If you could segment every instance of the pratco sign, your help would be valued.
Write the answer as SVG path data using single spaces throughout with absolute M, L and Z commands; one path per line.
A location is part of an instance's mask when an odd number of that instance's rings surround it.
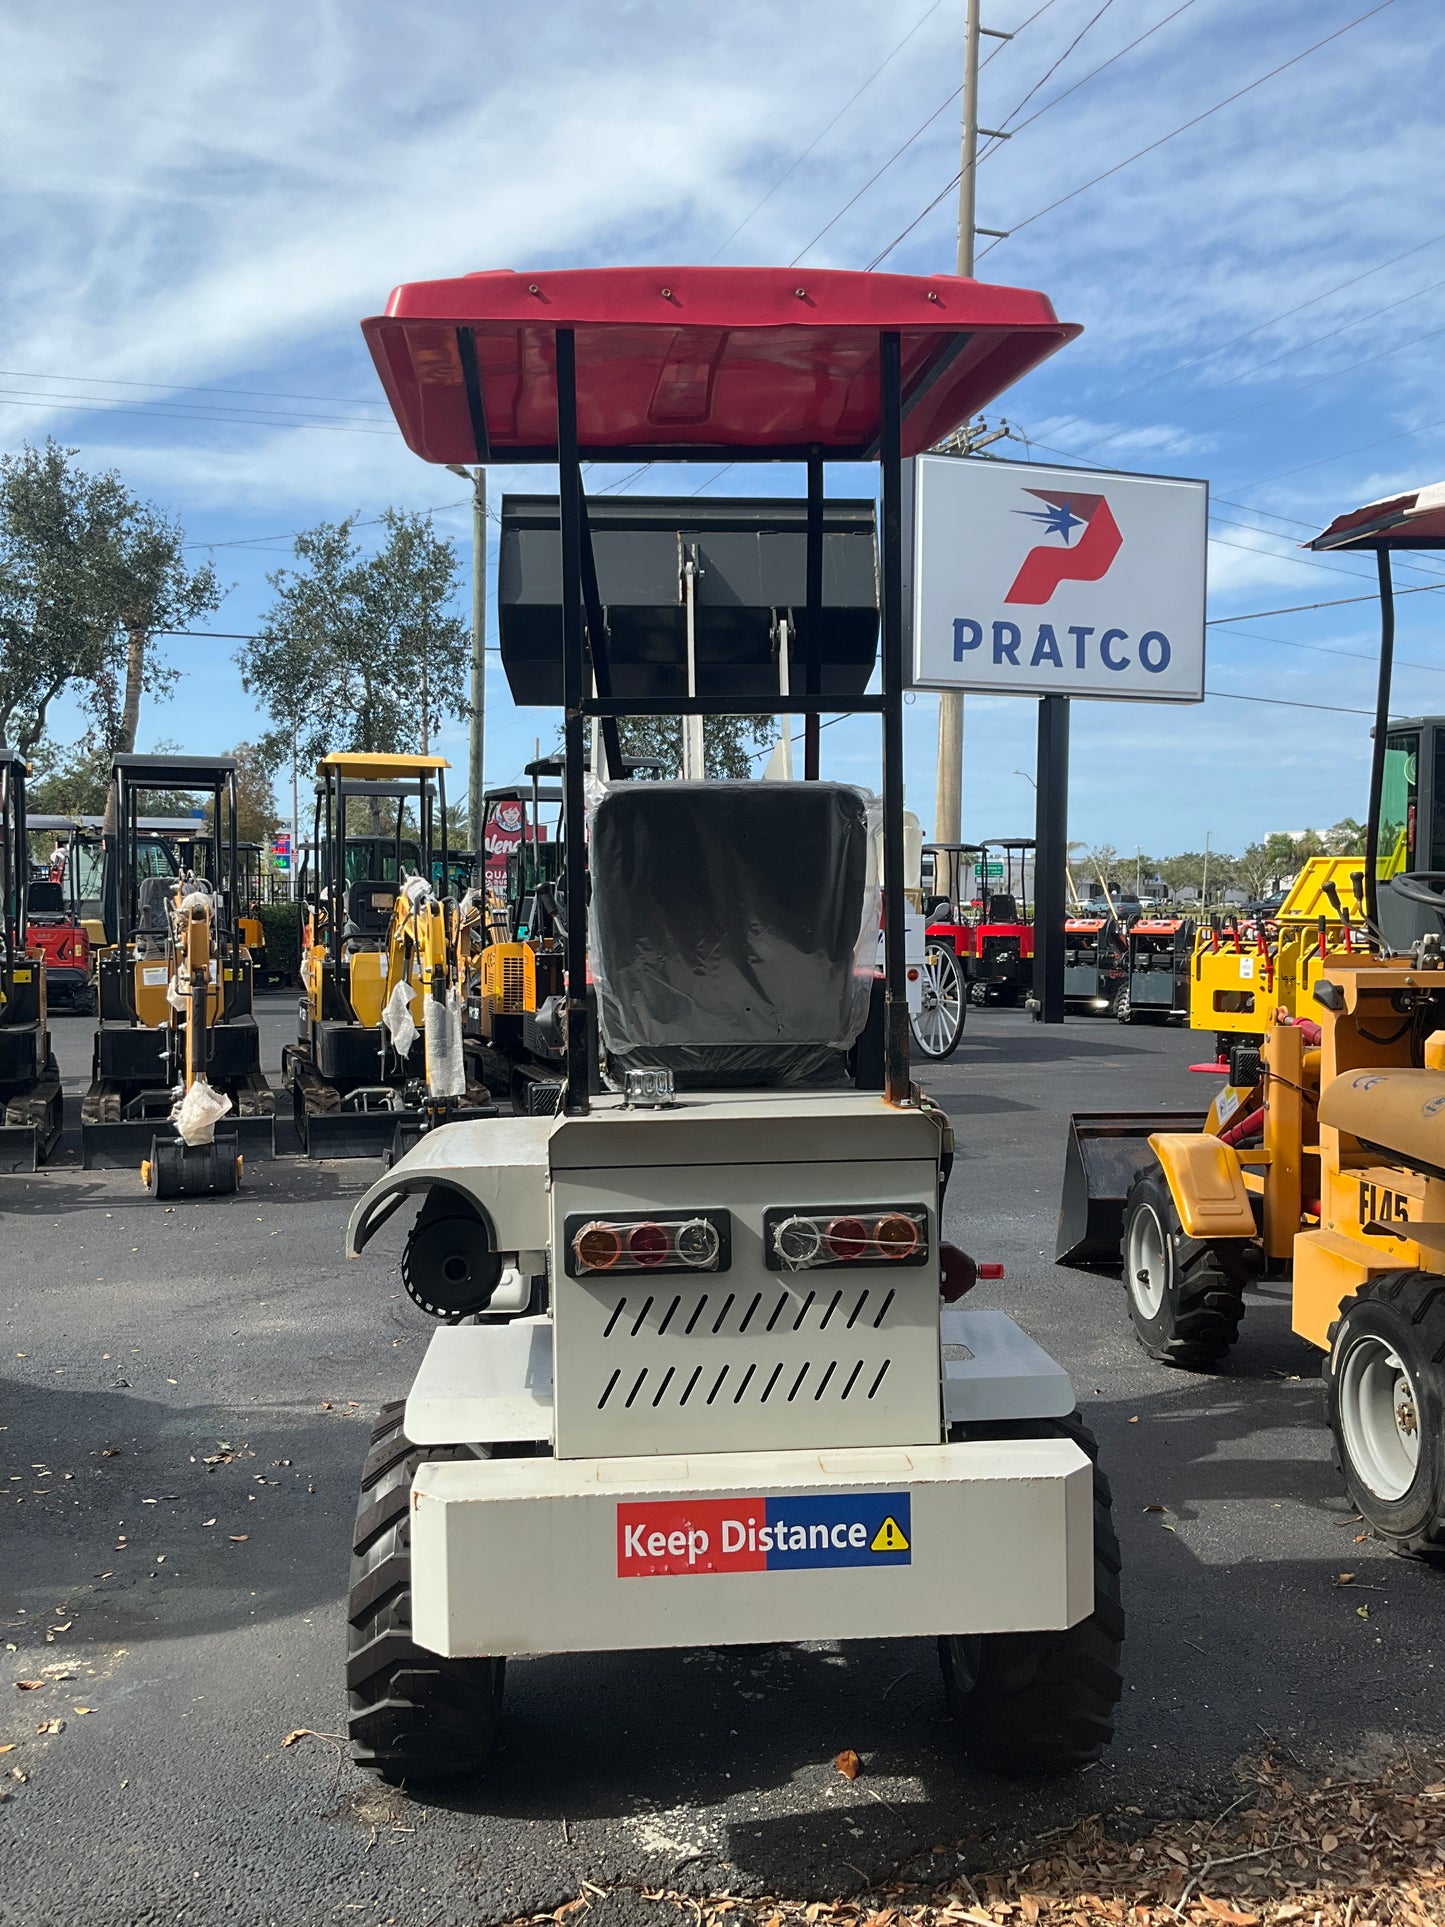
M 1207 486 L 1204 482 L 926 455 L 912 462 L 912 486 L 904 492 L 912 530 L 905 532 L 905 554 L 912 578 L 904 609 L 911 626 L 911 669 L 914 686 L 991 693 L 1192 702 L 1203 700 Z
M 912 1563 L 910 1493 L 839 1493 L 827 1496 L 777 1496 L 619 1503 L 617 1507 L 617 1572 L 621 1578 L 779 1571 L 826 1567 L 905 1565 Z

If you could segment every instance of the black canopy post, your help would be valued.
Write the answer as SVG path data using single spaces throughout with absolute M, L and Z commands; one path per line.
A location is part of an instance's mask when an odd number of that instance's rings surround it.
M 586 620 L 588 652 L 596 695 L 603 698 L 612 696 L 611 664 L 607 646 L 605 615 L 599 588 L 595 553 L 585 494 L 579 482 L 577 502 L 580 532 L 581 589 Z M 622 780 L 626 775 L 616 717 L 600 718 L 600 731 L 609 781 Z
M 582 594 L 581 472 L 578 451 L 575 333 L 570 328 L 556 331 L 557 441 L 561 553 L 564 732 L 564 858 L 566 882 L 566 1075 L 565 1108 L 571 1114 L 589 1110 L 586 974 L 587 891 L 584 781 L 585 725 L 583 705 L 586 697 Z
M 1366 911 L 1372 927 L 1379 929 L 1378 889 L 1378 862 L 1384 780 L 1391 696 L 1395 629 L 1395 610 L 1390 550 L 1382 546 L 1376 549 L 1380 605 L 1381 633 L 1371 765 L 1364 872 Z
M 807 461 L 807 506 L 805 562 L 805 609 L 803 638 L 805 649 L 805 694 L 814 699 L 821 693 L 823 536 L 824 520 L 824 467 L 819 451 L 812 449 Z M 804 748 L 804 780 L 818 780 L 820 771 L 820 715 L 812 710 L 805 717 Z
M 883 735 L 884 933 L 885 1017 L 885 1099 L 894 1105 L 906 1102 L 909 1095 L 909 1017 L 906 997 L 903 796 L 903 676 L 901 434 L 902 425 L 900 336 L 895 331 L 882 331 L 880 339 L 881 435 L 881 576 Z
M 1039 700 L 1034 890 L 1034 997 L 1039 1018 L 1050 1025 L 1064 1022 L 1064 951 L 1069 725 L 1069 698 L 1050 694 Z

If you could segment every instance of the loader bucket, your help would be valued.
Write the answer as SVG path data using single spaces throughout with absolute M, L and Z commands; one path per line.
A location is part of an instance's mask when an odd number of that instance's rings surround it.
M 1120 1262 L 1124 1202 L 1135 1172 L 1152 1159 L 1148 1138 L 1154 1132 L 1200 1133 L 1205 1127 L 1206 1112 L 1133 1113 L 1078 1113 L 1070 1117 L 1055 1256 L 1055 1262 L 1079 1266 L 1114 1266 Z

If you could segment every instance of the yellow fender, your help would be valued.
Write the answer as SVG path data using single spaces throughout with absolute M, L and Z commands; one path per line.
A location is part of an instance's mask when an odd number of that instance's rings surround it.
M 1201 1240 L 1236 1238 L 1254 1239 L 1258 1235 L 1236 1150 L 1208 1133 L 1154 1133 L 1147 1139 L 1159 1162 L 1186 1235 Z

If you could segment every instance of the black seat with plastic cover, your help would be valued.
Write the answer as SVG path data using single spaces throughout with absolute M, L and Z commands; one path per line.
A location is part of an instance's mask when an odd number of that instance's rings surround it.
M 994 923 L 1015 923 L 1019 921 L 1019 913 L 1017 901 L 1013 895 L 1001 893 L 990 896 L 988 903 L 987 921 Z
M 345 917 L 343 931 L 344 937 L 351 941 L 381 940 L 388 932 L 398 889 L 397 883 L 375 878 L 362 878 L 352 882 L 347 889 Z
M 41 879 L 33 881 L 29 884 L 27 892 L 27 914 L 32 918 L 63 918 L 67 912 L 63 887 L 58 881 Z
M 857 789 L 835 784 L 628 783 L 609 789 L 594 810 L 591 833 L 591 952 L 602 1036 L 614 1067 L 669 1067 L 680 1086 L 717 1088 L 792 1083 L 838 1075 L 867 1018 L 877 946 L 877 894 L 870 889 L 868 798 Z
M 152 875 L 141 878 L 138 889 L 135 931 L 138 936 L 167 936 L 169 908 L 176 886 L 175 877 Z

